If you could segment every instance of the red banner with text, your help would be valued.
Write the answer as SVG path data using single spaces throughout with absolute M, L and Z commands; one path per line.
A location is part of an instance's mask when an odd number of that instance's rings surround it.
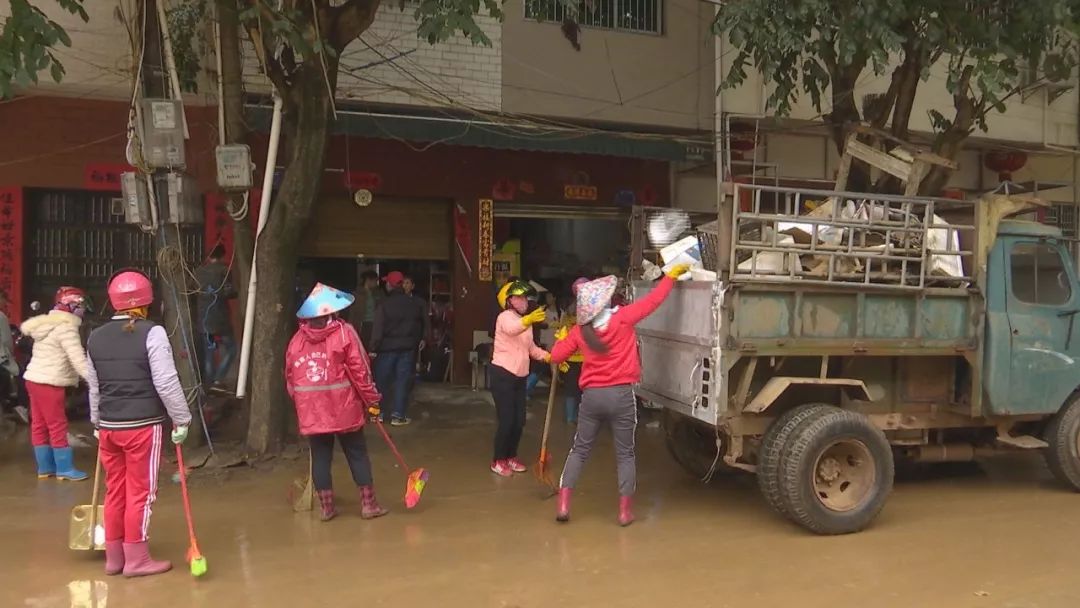
M 8 297 L 8 306 L 5 312 L 12 323 L 19 324 L 23 318 L 23 265 L 24 261 L 23 240 L 23 228 L 24 208 L 23 191 L 21 187 L 0 187 L 0 288 Z

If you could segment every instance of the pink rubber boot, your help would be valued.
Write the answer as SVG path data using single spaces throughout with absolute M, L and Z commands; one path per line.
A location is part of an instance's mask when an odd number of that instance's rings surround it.
M 572 490 L 571 488 L 560 488 L 558 494 L 557 513 L 556 520 L 560 522 L 567 522 L 570 518 L 570 505 Z
M 338 512 L 335 506 L 334 499 L 334 495 L 332 490 L 317 490 L 317 494 L 320 504 L 320 519 L 324 522 L 329 521 L 337 516 Z
M 618 522 L 620 526 L 628 526 L 634 522 L 635 518 L 632 511 L 632 496 L 620 496 L 619 503 L 619 511 Z
M 120 540 L 116 541 L 107 541 L 105 544 L 105 574 L 111 576 L 120 574 L 123 572 L 125 564 L 125 557 L 123 541 Z
M 124 562 L 123 573 L 125 577 L 139 577 L 160 574 L 171 570 L 172 566 L 171 562 L 162 560 L 154 560 L 150 555 L 147 541 L 137 543 L 123 543 Z
M 361 519 L 372 519 L 384 516 L 390 512 L 388 510 L 380 506 L 376 499 L 373 487 L 372 485 L 360 486 L 362 500 L 361 507 Z

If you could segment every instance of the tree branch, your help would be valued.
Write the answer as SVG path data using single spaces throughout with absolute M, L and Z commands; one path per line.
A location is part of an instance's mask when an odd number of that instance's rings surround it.
M 349 0 L 343 4 L 331 10 L 330 26 L 323 29 L 328 39 L 337 52 L 341 52 L 354 40 L 368 29 L 374 20 L 382 0 Z
M 281 95 L 287 90 L 288 81 L 284 69 L 272 54 L 272 50 L 274 46 L 272 37 L 263 26 L 260 20 L 243 20 L 243 26 L 255 48 L 259 60 L 264 72 L 274 85 Z M 261 14 L 266 14 L 268 9 L 261 0 L 248 0 L 246 4 L 250 7 L 257 6 Z

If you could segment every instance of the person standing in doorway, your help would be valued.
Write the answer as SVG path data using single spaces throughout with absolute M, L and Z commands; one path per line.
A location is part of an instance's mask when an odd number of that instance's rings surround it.
M 498 295 L 498 303 L 504 310 L 497 319 L 496 323 L 492 363 L 490 369 L 490 385 L 495 404 L 497 422 L 493 459 L 490 470 L 500 476 L 508 477 L 515 473 L 526 472 L 527 468 L 518 458 L 518 449 L 526 419 L 526 380 L 529 373 L 530 361 L 547 361 L 549 354 L 536 344 L 533 337 L 533 326 L 544 321 L 545 311 L 542 307 L 528 313 L 528 296 L 532 289 L 527 283 L 517 281 L 503 286 Z
M 378 417 L 381 397 L 372 381 L 368 355 L 354 327 L 340 318 L 339 314 L 354 302 L 353 296 L 318 282 L 296 313 L 300 327 L 289 343 L 286 354 L 286 386 L 295 406 L 300 434 L 308 438 L 311 450 L 313 483 L 320 502 L 322 521 L 328 521 L 336 516 L 331 470 L 335 440 L 341 445 L 354 480 L 361 492 L 361 519 L 373 519 L 389 513 L 376 501 L 369 455 L 363 430 L 367 413 Z
M 174 445 L 185 442 L 192 417 L 178 374 L 167 334 L 163 327 L 147 320 L 149 307 L 153 300 L 152 282 L 140 271 L 128 270 L 113 276 L 108 285 L 109 300 L 116 313 L 109 322 L 93 331 L 88 341 L 88 378 L 91 419 L 99 439 L 99 456 L 106 474 L 106 491 L 104 515 L 106 562 L 104 574 L 131 577 L 155 575 L 171 570 L 171 562 L 151 558 L 148 545 L 151 508 L 156 499 L 165 422 L 170 419 L 173 427 L 170 437 Z
M 394 271 L 388 274 L 385 279 L 389 294 L 377 308 L 372 334 L 372 350 L 376 353 L 375 364 L 375 377 L 380 392 L 391 403 L 390 424 L 394 426 L 404 426 L 411 422 L 407 415 L 407 410 L 416 362 L 416 355 L 425 337 L 426 321 L 426 307 L 421 299 L 412 297 L 405 292 L 404 284 L 408 278 L 402 272 Z
M 209 389 L 221 390 L 226 377 L 231 367 L 236 351 L 236 346 L 230 314 L 229 301 L 236 298 L 237 294 L 231 282 L 229 268 L 224 262 L 225 252 L 224 247 L 219 244 L 213 248 L 206 263 L 196 271 L 195 276 L 199 286 L 197 313 L 197 330 L 203 339 L 203 385 Z
M 15 355 L 13 334 L 9 319 L 6 313 L 8 305 L 6 292 L 0 291 L 0 400 L 4 405 L 3 409 L 7 410 L 9 405 L 16 408 L 18 398 L 19 368 Z
M 563 375 L 564 397 L 564 419 L 569 424 L 576 424 L 578 419 L 578 411 L 581 400 L 582 393 L 579 383 L 584 357 L 580 350 L 576 350 L 567 360 L 569 370 Z M 578 278 L 571 286 L 572 298 L 559 320 L 559 328 L 555 335 L 556 343 L 566 339 L 570 330 L 576 323 L 576 297 L 580 287 L 590 281 L 586 278 Z
M 557 521 L 569 521 L 571 494 L 602 427 L 610 426 L 615 444 L 620 499 L 618 521 L 621 526 L 630 525 L 634 520 L 632 498 L 636 489 L 635 437 L 637 422 L 637 408 L 633 385 L 640 381 L 641 371 L 635 326 L 656 310 L 670 294 L 678 277 L 689 271 L 689 265 L 680 265 L 672 268 L 655 289 L 638 301 L 619 307 L 613 306 L 612 299 L 616 292 L 618 278 L 609 276 L 580 285 L 576 299 L 576 325 L 565 339 L 555 345 L 550 358 L 553 363 L 563 363 L 578 350 L 584 354 L 580 383 L 583 393 L 576 434 L 561 477 L 557 510 Z
M 349 321 L 359 333 L 361 339 L 366 348 L 370 349 L 372 346 L 371 341 L 376 312 L 379 305 L 386 295 L 385 291 L 380 289 L 378 276 L 375 272 L 368 270 L 361 273 L 359 285 L 354 295 L 355 302 L 350 309 L 349 316 Z
M 49 313 L 32 317 L 22 324 L 20 331 L 34 339 L 31 359 L 24 374 L 24 379 L 31 404 L 31 438 L 37 463 L 38 479 L 53 477 L 64 480 L 83 481 L 88 475 L 74 466 L 72 449 L 68 439 L 68 423 L 65 410 L 66 388 L 77 386 L 88 375 L 86 355 L 81 341 L 80 327 L 88 307 L 86 294 L 79 288 L 67 286 L 59 288 L 54 298 L 54 307 Z

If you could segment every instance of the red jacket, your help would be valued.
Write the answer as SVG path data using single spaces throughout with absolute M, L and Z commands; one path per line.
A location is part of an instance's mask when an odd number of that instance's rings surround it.
M 562 363 L 577 351 L 583 352 L 584 358 L 579 384 L 582 389 L 607 387 L 639 383 L 641 374 L 640 361 L 637 346 L 635 326 L 658 308 L 671 292 L 674 286 L 674 280 L 665 276 L 658 285 L 644 298 L 619 308 L 613 313 L 605 328 L 596 332 L 609 351 L 602 354 L 589 349 L 582 336 L 579 325 L 575 325 L 564 340 L 557 342 L 551 353 L 551 362 Z
M 301 435 L 350 432 L 360 429 L 365 423 L 367 407 L 380 402 L 381 398 L 373 382 L 368 356 L 354 328 L 340 319 L 334 319 L 322 328 L 315 328 L 303 322 L 287 347 L 285 372 L 287 389 L 295 404 Z

